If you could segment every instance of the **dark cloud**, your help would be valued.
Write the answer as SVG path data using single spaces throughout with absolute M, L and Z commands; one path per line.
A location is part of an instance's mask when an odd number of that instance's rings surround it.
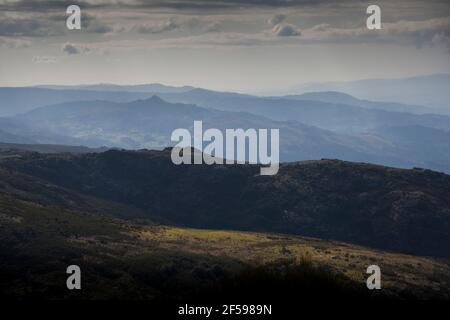
M 81 53 L 81 50 L 75 46 L 69 43 L 63 44 L 62 51 L 68 54 L 69 55 L 75 55 Z
M 8 17 L 0 17 L 0 36 L 19 37 L 36 37 L 61 34 L 63 33 L 56 28 L 53 28 L 51 23 L 38 19 L 15 19 Z M 63 24 L 59 25 L 59 29 L 62 29 Z
M 319 5 L 323 3 L 335 3 L 337 0 L 137 0 L 128 2 L 128 5 L 133 6 L 151 7 L 152 8 L 158 7 L 163 8 L 186 9 L 224 9 L 228 8 L 230 9 L 234 8 L 239 9 L 245 7 L 269 7 L 276 8 L 291 7 L 309 5 Z M 359 2 L 357 0 L 353 2 Z
M 100 24 L 96 24 L 98 25 L 95 25 L 88 27 L 88 31 L 90 32 L 97 33 L 101 33 L 101 34 L 113 32 L 114 30 L 113 28 L 107 25 Z
M 82 14 L 82 20 L 81 18 L 82 25 L 82 29 L 83 29 L 88 32 L 93 33 L 98 33 L 102 34 L 114 32 L 114 28 L 104 23 L 99 19 L 98 15 L 84 14 Z
M 128 7 L 137 8 L 168 8 L 181 10 L 198 9 L 196 10 L 207 9 L 228 9 L 248 7 L 271 7 L 276 8 L 301 6 L 306 5 L 316 5 L 324 3 L 333 3 L 336 1 L 330 0 L 217 0 L 134 0 L 113 2 L 105 0 L 82 0 L 75 3 L 83 9 L 108 8 L 124 8 Z M 0 1 L 0 11 L 45 11 L 64 10 L 68 6 L 74 4 L 73 1 L 59 0 L 21 0 L 13 2 L 5 1 Z
M 0 14 L 0 36 L 11 37 L 39 37 L 60 36 L 67 33 L 66 22 L 67 17 L 65 11 L 61 14 L 49 13 L 50 14 L 35 13 L 28 14 L 26 18 L 17 18 L 16 15 L 10 14 Z M 87 14 L 82 15 L 82 30 L 88 33 L 94 33 L 105 34 L 115 31 L 113 27 L 102 22 L 97 16 L 92 15 L 85 13 Z
M 60 11 L 65 14 L 67 7 L 74 4 L 74 1 L 58 0 L 29 0 L 9 1 L 0 1 L 0 11 L 6 12 L 10 11 L 29 12 L 48 12 Z M 102 2 L 92 1 L 75 1 L 77 5 L 84 9 L 89 8 L 102 8 L 107 7 L 107 1 Z
M 269 33 L 277 37 L 276 41 L 289 41 L 281 38 L 301 36 L 302 41 L 329 42 L 362 42 L 394 42 L 399 44 L 420 46 L 433 45 L 446 46 L 449 42 L 450 21 L 448 16 L 429 19 L 407 19 L 400 16 L 382 21 L 383 29 L 375 32 L 365 29 L 365 10 L 355 12 L 348 8 L 348 4 L 358 3 L 364 6 L 364 2 L 357 0 L 340 1 L 338 6 L 333 5 L 332 9 L 319 7 L 311 9 L 311 18 L 307 11 L 282 9 L 290 6 L 332 4 L 327 0 L 312 1 L 304 0 L 218 0 L 133 0 L 129 1 L 83 0 L 75 2 L 82 8 L 82 31 L 75 33 L 82 38 L 95 34 L 105 34 L 111 37 L 121 32 L 126 32 L 131 38 L 136 37 L 135 33 L 155 34 L 182 30 L 179 34 L 186 37 L 186 41 L 190 41 L 190 37 L 204 35 L 209 39 L 209 33 L 234 33 L 235 37 L 225 38 L 224 42 L 263 43 Z M 32 41 L 31 37 L 43 37 L 71 35 L 65 26 L 66 16 L 65 8 L 74 1 L 42 0 L 26 0 L 12 1 L 0 0 L 0 37 Z M 248 7 L 267 7 L 263 10 L 251 10 L 234 12 L 216 16 L 209 12 L 201 12 L 195 9 L 247 8 Z M 154 8 L 193 9 L 192 12 L 173 12 L 169 10 L 144 10 Z M 1 46 L 14 46 L 21 43 L 3 40 Z M 262 41 L 249 40 L 246 35 L 253 33 L 252 37 Z M 440 15 L 445 14 L 445 10 L 440 10 Z M 13 9 L 24 12 L 13 13 Z M 213 12 L 222 13 L 222 9 Z M 271 26 L 269 31 L 266 22 Z M 242 36 L 243 40 L 235 41 Z M 438 0 L 429 2 L 436 4 Z M 414 7 L 411 11 L 418 12 Z M 233 16 L 239 15 L 238 20 Z M 114 10 L 118 8 L 127 10 Z M 6 8 L 6 12 L 1 11 Z

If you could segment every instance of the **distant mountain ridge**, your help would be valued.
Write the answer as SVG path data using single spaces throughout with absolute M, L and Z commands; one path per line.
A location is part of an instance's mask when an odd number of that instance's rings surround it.
M 5 151 L 11 151 L 16 150 L 29 151 L 43 153 L 72 153 L 76 154 L 81 153 L 86 153 L 103 152 L 109 149 L 105 147 L 101 148 L 90 148 L 82 146 L 75 146 L 48 144 L 34 144 L 12 143 L 6 143 L 0 142 L 0 150 Z
M 248 108 L 248 100 L 252 98 L 257 99 L 256 102 L 264 104 L 266 97 L 261 97 L 234 93 L 220 92 L 187 86 L 179 87 L 167 86 L 159 84 L 127 85 L 100 84 L 96 85 L 63 86 L 59 85 L 46 85 L 31 87 L 6 87 L 0 88 L 0 116 L 9 116 L 27 112 L 38 107 L 66 102 L 96 100 L 105 100 L 115 102 L 129 102 L 135 100 L 148 98 L 155 94 L 173 102 L 193 103 L 210 108 L 222 107 L 216 99 L 233 98 L 235 103 L 243 103 L 239 111 L 253 112 L 242 108 Z M 294 99 L 347 105 L 365 107 L 371 109 L 379 109 L 389 111 L 396 111 L 418 113 L 430 113 L 434 110 L 414 105 L 404 105 L 393 102 L 386 103 L 360 100 L 353 97 L 343 97 L 343 93 L 336 93 L 330 96 L 331 93 L 318 95 L 314 93 L 301 97 L 295 95 L 271 97 L 280 103 L 284 102 L 289 104 L 289 100 Z M 215 99 L 210 99 L 213 93 Z M 229 105 L 226 110 L 232 110 Z M 191 98 L 191 102 L 185 100 Z
M 288 95 L 283 97 L 290 99 L 312 101 L 319 101 L 323 102 L 347 105 L 354 106 L 358 106 L 370 109 L 375 109 L 388 111 L 403 112 L 407 112 L 417 114 L 433 113 L 432 109 L 427 107 L 411 105 L 407 105 L 398 103 L 388 102 L 377 102 L 366 100 L 358 99 L 350 95 L 341 92 L 333 91 L 327 91 L 325 92 L 309 92 L 299 95 Z
M 281 97 L 257 97 L 233 93 L 217 92 L 200 89 L 196 89 L 185 93 L 167 94 L 159 94 L 161 98 L 170 102 L 195 104 L 202 107 L 213 108 L 226 111 L 243 111 L 263 116 L 275 120 L 281 121 L 294 120 L 324 129 L 350 134 L 356 132 L 363 132 L 384 125 L 421 125 L 450 131 L 450 116 L 431 114 L 415 114 L 403 112 L 383 110 L 386 105 L 379 105 L 376 109 L 372 107 L 343 104 L 309 100 L 303 100 Z
M 396 79 L 371 79 L 343 82 L 308 83 L 292 87 L 289 91 L 290 94 L 300 94 L 313 91 L 337 91 L 349 94 L 358 98 L 379 101 L 393 101 L 406 104 L 416 104 L 425 106 L 446 114 L 450 114 L 450 93 L 448 89 L 450 86 L 450 73 L 443 73 L 441 74 L 436 74 Z
M 109 84 L 103 84 L 81 85 L 44 85 L 36 86 L 36 88 L 40 88 L 62 90 L 84 90 L 101 91 L 124 92 L 156 93 L 177 93 L 189 91 L 195 88 L 191 86 L 181 86 L 177 87 L 173 86 L 169 86 L 157 83 L 152 83 L 150 84 L 127 85 Z
M 68 102 L 92 100 L 107 100 L 115 102 L 127 102 L 142 98 L 147 98 L 150 94 L 143 92 L 116 92 L 104 91 L 82 90 L 71 89 L 65 90 L 58 90 L 52 89 L 31 87 L 15 88 L 8 88 L 4 87 L 0 89 L 0 117 L 12 116 L 27 112 L 40 107 L 48 105 Z
M 73 86 L 50 86 L 26 88 L 0 88 L 0 115 L 9 115 L 0 119 L 0 142 L 24 144 L 82 145 L 95 148 L 104 146 L 131 149 L 161 149 L 171 145 L 170 134 L 176 128 L 191 128 L 194 120 L 203 120 L 206 128 L 279 128 L 281 132 L 281 160 L 288 161 L 328 158 L 375 163 L 392 166 L 410 168 L 415 166 L 450 172 L 450 142 L 445 142 L 450 128 L 450 116 L 425 113 L 428 109 L 418 106 L 387 102 L 376 102 L 359 99 L 340 92 L 311 92 L 301 95 L 274 97 L 260 97 L 229 92 L 221 92 L 189 87 L 173 87 L 156 84 L 122 86 L 108 84 Z M 431 148 L 433 137 L 439 137 L 439 148 Z M 418 137 L 412 128 L 416 128 L 422 134 Z M 156 94 L 153 90 L 162 91 Z
M 193 104 L 169 103 L 156 96 L 147 99 L 124 103 L 104 101 L 93 101 L 71 102 L 38 108 L 28 113 L 11 118 L 0 118 L 0 125 L 8 132 L 31 140 L 35 143 L 48 144 L 82 145 L 97 148 L 102 146 L 130 149 L 162 149 L 175 143 L 170 140 L 171 133 L 178 128 L 192 129 L 194 121 L 202 120 L 205 128 L 216 128 L 222 130 L 229 128 L 275 128 L 280 129 L 280 161 L 290 161 L 331 158 L 353 161 L 375 163 L 405 168 L 420 167 L 430 168 L 450 173 L 450 152 L 445 143 L 440 150 L 429 150 L 426 145 L 407 142 L 384 134 L 375 127 L 368 131 L 351 135 L 323 129 L 292 120 L 278 121 L 250 113 L 224 111 L 199 107 Z M 433 119 L 433 117 L 408 115 L 414 119 Z M 441 122 L 445 127 L 445 117 L 439 117 Z M 11 143 L 24 143 L 20 141 L 7 141 Z M 446 131 L 439 130 L 444 137 Z M 352 107 L 361 110 L 365 110 L 358 107 Z M 285 118 L 286 114 L 279 113 Z M 427 149 L 426 153 L 421 151 Z M 386 111 L 376 111 L 382 113 Z
M 94 147 L 105 146 L 133 149 L 148 148 L 164 148 L 171 145 L 170 136 L 173 131 L 178 128 L 186 128 L 191 129 L 195 120 L 203 120 L 204 128 L 217 128 L 223 130 L 227 128 L 279 128 L 281 132 L 281 158 L 290 161 L 301 159 L 319 158 L 333 155 L 347 159 L 370 159 L 364 141 L 345 135 L 341 135 L 295 122 L 283 122 L 275 121 L 259 116 L 242 112 L 229 112 L 212 109 L 201 108 L 194 105 L 167 102 L 156 96 L 148 99 L 139 100 L 124 104 L 102 101 L 73 102 L 39 108 L 15 118 L 18 127 L 16 132 L 25 131 L 20 126 L 26 126 L 30 132 L 46 132 L 47 136 L 64 136 L 82 141 L 86 145 Z

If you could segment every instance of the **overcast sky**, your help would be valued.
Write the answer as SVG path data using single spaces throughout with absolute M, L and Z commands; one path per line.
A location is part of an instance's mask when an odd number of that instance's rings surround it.
M 341 81 L 369 78 L 387 78 L 450 72 L 450 5 L 448 0 L 408 1 L 390 1 L 234 0 L 228 1 L 192 0 L 146 1 L 142 0 L 122 1 L 88 0 L 84 1 L 16 0 L 0 0 L 0 86 L 19 86 L 41 84 L 74 84 L 107 83 L 130 84 L 158 82 L 173 85 L 190 85 L 214 89 L 247 92 L 267 92 L 291 87 L 304 82 Z M 82 29 L 70 31 L 66 27 L 66 7 L 71 4 L 80 5 L 82 12 Z M 379 4 L 382 14 L 382 30 L 367 30 L 366 25 L 366 9 L 369 4 Z

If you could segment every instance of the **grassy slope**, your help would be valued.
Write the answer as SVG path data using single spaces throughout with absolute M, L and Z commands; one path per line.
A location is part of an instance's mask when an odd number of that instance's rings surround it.
M 448 262 L 428 258 L 383 252 L 347 244 L 302 237 L 245 232 L 201 230 L 134 223 L 41 205 L 0 195 L 0 224 L 1 278 L 0 295 L 4 297 L 54 299 L 66 298 L 101 299 L 139 299 L 168 298 L 192 296 L 199 290 L 224 279 L 230 274 L 242 271 L 249 267 L 278 265 L 300 266 L 300 277 L 298 270 L 280 281 L 277 275 L 276 282 L 295 283 L 296 291 L 305 285 L 305 279 L 326 288 L 337 286 L 340 290 L 349 283 L 353 294 L 364 287 L 364 271 L 369 264 L 378 264 L 382 268 L 384 292 L 388 294 L 403 297 L 407 294 L 423 297 L 449 297 L 450 269 Z M 83 291 L 70 293 L 65 287 L 65 268 L 70 264 L 79 264 L 83 271 Z M 256 273 L 258 282 L 266 281 L 269 276 Z
M 359 283 L 364 283 L 367 276 L 364 272 L 368 266 L 374 264 L 379 265 L 383 274 L 383 284 L 384 288 L 395 291 L 414 287 L 429 292 L 449 292 L 445 285 L 450 282 L 450 264 L 443 260 L 439 261 L 425 257 L 421 257 L 375 250 L 364 247 L 338 242 L 303 237 L 274 234 L 227 231 L 201 230 L 194 229 L 163 227 L 149 227 L 139 231 L 139 236 L 144 240 L 157 242 L 160 247 L 171 250 L 177 249 L 198 254 L 204 254 L 222 257 L 231 257 L 252 264 L 261 264 L 270 263 L 282 259 L 290 259 L 300 263 L 303 259 L 311 260 L 320 265 L 325 265 L 335 272 L 343 274 Z

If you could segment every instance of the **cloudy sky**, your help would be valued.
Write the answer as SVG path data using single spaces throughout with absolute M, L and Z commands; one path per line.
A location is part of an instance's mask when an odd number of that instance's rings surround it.
M 448 0 L 406 1 L 256 0 L 232 0 L 224 1 L 202 0 L 112 0 L 59 1 L 55 0 L 0 0 L 0 86 L 19 86 L 41 84 L 73 84 L 106 83 L 131 84 L 156 82 L 173 85 L 191 85 L 214 89 L 257 93 L 281 90 L 305 82 L 354 80 L 368 78 L 392 78 L 446 72 L 450 72 L 450 5 Z M 382 30 L 368 30 L 366 26 L 366 7 L 371 4 L 380 5 L 382 15 Z M 80 5 L 82 30 L 67 30 L 66 25 L 66 8 L 72 4 Z

